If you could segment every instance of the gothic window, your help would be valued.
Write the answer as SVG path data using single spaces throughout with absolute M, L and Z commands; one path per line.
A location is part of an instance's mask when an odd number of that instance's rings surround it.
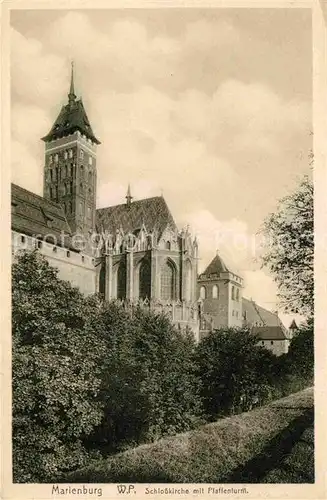
M 117 272 L 117 299 L 125 299 L 126 297 L 126 267 L 124 263 L 120 263 Z
M 165 247 L 167 250 L 171 250 L 171 245 L 170 241 L 167 241 L 165 245 Z
M 175 271 L 172 264 L 168 261 L 166 261 L 161 270 L 161 299 L 166 300 L 175 300 Z
M 55 154 L 55 163 L 58 163 L 59 158 L 58 154 Z
M 206 299 L 206 290 L 205 286 L 201 286 L 200 291 L 200 297 L 202 300 Z
M 99 292 L 102 297 L 105 298 L 105 279 L 106 275 L 105 270 L 105 265 L 103 264 L 100 270 L 99 279 Z
M 191 301 L 192 295 L 192 267 L 190 261 L 186 261 L 185 265 L 184 280 L 185 289 L 184 292 L 184 297 L 186 301 Z
M 145 298 L 150 299 L 151 293 L 151 271 L 150 264 L 147 260 L 143 260 L 139 268 L 139 297 L 144 300 Z
M 239 290 L 237 287 L 236 292 L 236 301 L 239 301 Z
M 213 299 L 217 299 L 219 296 L 219 290 L 217 285 L 214 285 L 212 289 L 212 297 Z
M 91 218 L 91 209 L 89 206 L 87 209 L 87 214 L 88 218 Z
M 231 291 L 231 299 L 234 300 L 235 300 L 235 288 L 236 287 L 232 286 Z
M 80 153 L 80 158 L 83 159 L 84 157 L 84 152 L 81 148 Z

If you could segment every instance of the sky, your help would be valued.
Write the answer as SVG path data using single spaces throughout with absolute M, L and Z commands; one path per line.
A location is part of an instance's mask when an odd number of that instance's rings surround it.
M 44 145 L 40 140 L 49 130 L 68 96 L 71 60 L 75 66 L 75 92 L 81 96 L 94 132 L 101 142 L 97 157 L 98 183 L 97 208 L 125 202 L 128 182 L 135 200 L 163 194 L 179 227 L 188 225 L 199 241 L 199 271 L 203 271 L 218 250 L 229 266 L 245 279 L 244 295 L 271 310 L 278 309 L 275 284 L 268 272 L 260 267 L 260 239 L 258 232 L 264 220 L 278 205 L 278 201 L 294 189 L 301 177 L 309 171 L 308 156 L 312 140 L 312 76 L 311 11 L 306 9 L 174 9 L 41 10 L 11 11 L 11 75 L 12 181 L 42 196 Z M 287 327 L 291 318 L 279 311 Z

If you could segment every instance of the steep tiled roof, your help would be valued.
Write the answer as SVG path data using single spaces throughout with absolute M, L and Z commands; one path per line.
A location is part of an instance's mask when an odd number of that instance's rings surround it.
M 257 336 L 260 340 L 286 340 L 287 338 L 286 334 L 281 326 L 256 326 L 252 328 L 251 332 L 252 334 Z
M 63 106 L 53 126 L 50 131 L 42 140 L 46 142 L 69 135 L 78 130 L 87 137 L 100 145 L 100 141 L 95 136 L 93 132 L 82 102 L 82 100 L 78 100 Z
M 208 265 L 203 274 L 207 275 L 208 276 L 211 274 L 220 274 L 221 272 L 225 272 L 229 271 L 221 257 L 217 253 L 216 255 L 209 265 Z
M 260 306 L 255 303 L 254 301 L 243 298 L 242 301 L 242 307 L 244 320 L 244 324 L 254 326 L 257 324 L 262 324 L 265 326 L 279 326 L 283 327 L 283 325 L 277 314 L 267 310 Z
M 107 230 L 114 234 L 116 230 L 122 228 L 124 232 L 134 232 L 141 228 L 144 223 L 146 230 L 150 232 L 156 229 L 160 237 L 165 229 L 168 227 L 173 230 L 177 229 L 175 223 L 164 198 L 160 196 L 131 202 L 130 204 L 123 204 L 96 210 L 96 225 L 98 230 Z
M 65 216 L 64 211 L 61 205 L 50 201 L 17 185 L 12 184 L 12 196 L 11 200 L 12 210 L 11 224 L 13 230 L 31 236 L 38 236 L 41 240 L 47 235 L 47 241 L 51 243 L 50 235 L 53 235 L 57 240 L 59 246 L 62 232 L 66 235 L 64 241 L 67 247 L 71 247 L 71 240 L 69 236 L 71 231 Z

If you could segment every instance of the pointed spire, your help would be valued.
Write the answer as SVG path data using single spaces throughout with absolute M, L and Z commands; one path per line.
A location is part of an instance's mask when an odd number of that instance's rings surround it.
M 133 198 L 131 195 L 130 183 L 129 185 L 128 183 L 128 186 L 126 198 L 126 202 L 127 206 L 130 206 L 131 202 Z
M 68 96 L 69 100 L 69 104 L 72 105 L 75 101 L 76 97 L 74 87 L 74 63 L 72 60 L 71 65 L 71 75 L 70 90 Z

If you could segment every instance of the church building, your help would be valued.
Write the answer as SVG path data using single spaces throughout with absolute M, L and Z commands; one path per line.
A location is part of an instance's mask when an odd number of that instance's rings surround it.
M 252 326 L 264 346 L 280 354 L 288 349 L 287 334 L 277 315 L 262 308 L 242 297 L 243 279 L 225 265 L 218 252 L 202 274 L 198 275 L 198 243 L 187 228 L 179 230 L 163 197 L 159 196 L 135 201 L 128 185 L 126 197 L 120 205 L 96 209 L 97 173 L 97 149 L 101 143 L 93 131 L 81 99 L 76 99 L 73 68 L 67 102 L 62 108 L 50 131 L 43 138 L 45 146 L 43 196 L 37 195 L 17 185 L 12 184 L 12 252 L 14 257 L 19 250 L 36 250 L 45 255 L 51 266 L 58 268 L 60 279 L 68 280 L 85 294 L 99 293 L 105 300 L 119 300 L 126 304 L 135 303 L 166 313 L 178 328 L 192 330 L 197 341 L 215 328 Z
M 187 229 L 178 229 L 163 196 L 134 201 L 129 186 L 124 204 L 100 209 L 96 209 L 97 165 L 97 147 L 101 144 L 93 131 L 81 99 L 76 99 L 73 66 L 67 103 L 63 106 L 50 131 L 43 138 L 45 145 L 44 174 L 44 187 L 43 198 L 16 185 L 12 186 L 12 232 L 13 250 L 37 248 L 48 258 L 50 264 L 58 268 L 60 278 L 69 280 L 85 293 L 100 293 L 105 300 L 140 301 L 157 309 L 166 311 L 174 323 L 183 328 L 188 326 L 198 334 L 197 277 L 198 244 Z

